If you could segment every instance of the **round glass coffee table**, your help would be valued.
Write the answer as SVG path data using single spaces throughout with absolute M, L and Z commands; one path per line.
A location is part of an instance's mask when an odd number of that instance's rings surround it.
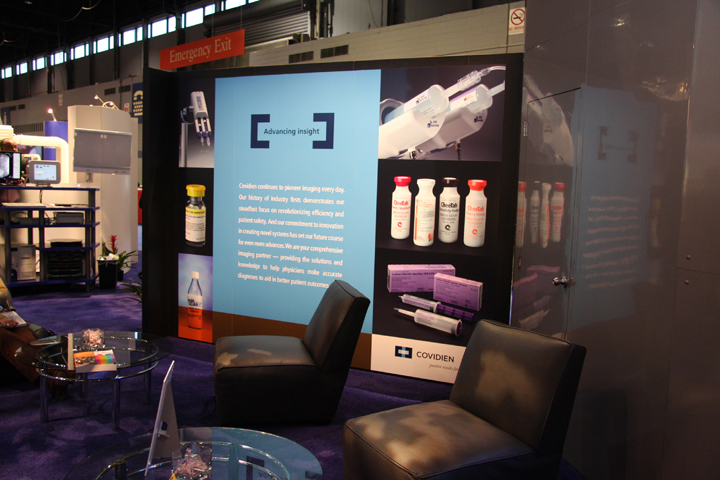
M 40 385 L 40 419 L 42 423 L 48 423 L 48 411 L 49 383 L 51 379 L 62 382 L 78 382 L 81 386 L 81 396 L 85 396 L 87 383 L 109 381 L 113 381 L 113 400 L 112 419 L 116 429 L 119 422 L 121 380 L 145 374 L 145 387 L 146 403 L 151 403 L 151 378 L 150 371 L 154 369 L 160 361 L 173 352 L 173 345 L 168 339 L 146 333 L 126 331 L 104 331 L 104 344 L 98 350 L 112 350 L 115 358 L 115 369 L 108 371 L 95 371 L 79 373 L 68 367 L 68 335 L 59 335 L 43 338 L 19 348 L 15 355 L 18 362 L 34 367 L 40 375 L 41 380 Z M 78 352 L 80 341 L 83 336 L 83 332 L 73 333 L 74 352 Z
M 288 439 L 275 435 L 258 431 L 236 428 L 201 427 L 179 429 L 180 444 L 193 444 L 211 450 L 212 479 L 217 480 L 230 479 L 234 480 L 257 479 L 282 480 L 322 480 L 322 468 L 313 454 L 300 445 Z M 98 451 L 75 466 L 66 476 L 65 480 L 86 479 L 136 479 L 169 480 L 172 474 L 172 458 L 155 458 L 146 474 L 147 456 L 151 445 L 152 433 L 126 440 Z

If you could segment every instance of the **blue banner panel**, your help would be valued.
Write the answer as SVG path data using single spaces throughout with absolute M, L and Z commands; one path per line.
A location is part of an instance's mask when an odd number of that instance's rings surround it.
M 316 73 L 218 79 L 216 83 L 214 229 L 213 267 L 215 311 L 304 324 L 308 323 L 326 287 L 336 279 L 346 280 L 372 300 L 378 164 L 378 103 L 380 95 L 380 71 L 364 71 Z M 372 320 L 369 315 L 362 332 L 372 333 Z

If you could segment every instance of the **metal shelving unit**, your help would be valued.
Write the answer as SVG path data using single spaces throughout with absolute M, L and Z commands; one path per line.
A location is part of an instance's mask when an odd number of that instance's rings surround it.
M 4 264 L 2 266 L 6 285 L 10 287 L 35 284 L 84 283 L 88 292 L 94 284 L 97 277 L 95 250 L 98 246 L 95 228 L 100 224 L 96 219 L 96 212 L 100 210 L 96 203 L 96 193 L 99 188 L 63 187 L 36 187 L 0 185 L 0 193 L 4 190 L 41 190 L 87 192 L 87 205 L 65 205 L 51 204 L 15 205 L 11 203 L 4 203 L 0 206 L 3 222 L 0 228 L 4 242 L 3 249 Z M 35 245 L 39 252 L 39 272 L 34 280 L 12 281 L 11 255 L 12 249 L 12 231 L 18 229 L 27 229 L 27 245 Z M 48 261 L 53 252 L 82 252 L 83 267 L 81 273 L 65 277 L 51 275 L 48 271 Z M 81 228 L 85 231 L 82 246 L 46 246 L 45 230 L 53 228 Z M 45 216 L 49 212 L 82 212 L 85 220 L 81 223 L 56 223 Z M 22 223 L 13 223 L 13 214 L 17 212 L 26 212 L 26 220 Z M 37 230 L 37 241 L 35 241 L 35 230 Z

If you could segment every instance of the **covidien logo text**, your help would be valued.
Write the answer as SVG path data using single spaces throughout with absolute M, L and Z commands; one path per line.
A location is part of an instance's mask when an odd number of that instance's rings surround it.
M 317 127 L 301 128 L 271 128 L 262 124 L 270 123 L 271 119 L 270 114 L 253 114 L 251 117 L 251 131 L 250 148 L 266 149 L 270 148 L 270 140 L 260 140 L 258 135 L 262 134 L 264 138 L 271 136 L 289 136 L 312 137 L 316 135 L 320 135 L 321 130 Z M 313 149 L 334 149 L 334 113 L 313 113 L 313 122 L 325 123 L 325 140 L 313 140 L 312 145 Z

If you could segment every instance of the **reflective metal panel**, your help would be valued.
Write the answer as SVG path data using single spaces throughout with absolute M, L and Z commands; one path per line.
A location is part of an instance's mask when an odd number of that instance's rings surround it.
M 515 270 L 513 286 L 513 300 L 512 325 L 556 336 L 564 335 L 569 296 L 568 290 L 573 281 L 570 269 L 569 254 L 571 249 L 573 200 L 575 194 L 574 183 L 579 128 L 577 110 L 580 103 L 580 89 L 556 95 L 532 100 L 527 102 L 525 156 L 520 180 L 525 183 L 525 194 L 520 193 L 518 204 L 525 207 L 525 215 L 518 215 L 518 224 L 525 227 L 516 236 Z M 529 93 L 536 90 L 531 76 L 526 74 L 525 85 Z
M 526 49 L 536 46 L 568 31 L 587 21 L 590 8 L 590 0 L 557 1 L 537 0 L 526 0 L 527 24 L 525 41 Z
M 679 270 L 677 280 L 675 319 L 672 332 L 673 339 L 671 351 L 672 365 L 670 372 L 667 427 L 664 441 L 663 479 L 702 479 L 717 478 L 720 471 L 720 457 L 715 452 L 720 430 L 720 415 L 717 410 L 720 403 L 720 349 L 717 344 L 720 337 L 720 322 L 717 315 L 720 310 L 720 277 L 714 274 Z

